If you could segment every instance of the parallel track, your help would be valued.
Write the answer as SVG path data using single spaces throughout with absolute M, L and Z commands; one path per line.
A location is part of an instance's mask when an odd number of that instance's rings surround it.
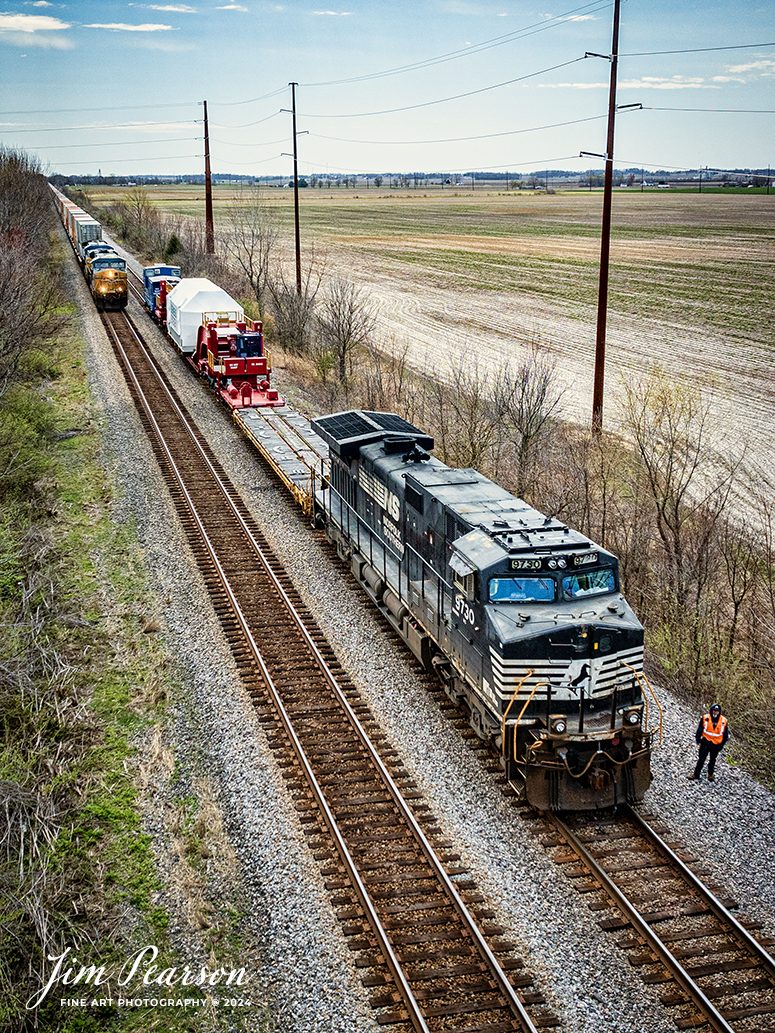
M 636 952 L 629 957 L 634 966 L 642 967 L 646 983 L 678 983 L 678 993 L 673 989 L 661 997 L 664 1004 L 680 1009 L 675 1023 L 679 1029 L 708 1028 L 723 1033 L 754 1029 L 759 1033 L 775 1030 L 775 960 L 730 911 L 732 904 L 711 891 L 667 842 L 645 820 L 629 808 L 622 808 L 616 815 L 575 817 L 566 819 L 549 815 L 560 836 L 545 843 L 560 850 L 555 860 L 568 866 L 567 873 L 578 880 L 577 889 L 594 895 L 602 888 L 606 897 L 592 899 L 590 906 L 597 910 L 616 905 L 622 917 L 603 920 L 601 926 L 610 930 L 627 929 L 632 933 L 619 941 L 619 946 Z
M 533 981 L 498 936 L 504 931 L 488 924 L 493 916 L 480 908 L 475 916 L 469 906 L 483 901 L 443 840 L 424 804 L 415 804 L 416 816 L 407 800 L 420 798 L 396 756 L 377 748 L 383 738 L 346 677 L 236 492 L 124 312 L 103 317 L 227 637 L 245 685 L 275 746 L 280 748 L 287 777 L 332 891 L 359 967 L 369 969 L 365 984 L 381 987 L 373 1002 L 380 1022 L 418 1031 L 455 1030 L 482 1033 L 516 1030 L 530 1033 L 558 1023 L 538 993 L 516 993 L 515 984 L 527 989 Z

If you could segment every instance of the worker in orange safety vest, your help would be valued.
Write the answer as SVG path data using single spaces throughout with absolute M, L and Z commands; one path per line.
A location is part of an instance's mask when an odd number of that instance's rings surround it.
M 715 765 L 717 757 L 727 740 L 729 733 L 727 718 L 722 714 L 721 707 L 717 702 L 711 706 L 709 713 L 704 714 L 699 723 L 696 733 L 696 741 L 699 746 L 699 755 L 693 775 L 689 776 L 691 780 L 698 780 L 707 758 L 709 757 L 708 770 L 708 781 L 715 781 Z

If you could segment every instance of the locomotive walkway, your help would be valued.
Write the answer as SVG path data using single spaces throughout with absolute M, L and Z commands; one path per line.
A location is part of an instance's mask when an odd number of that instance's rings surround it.
M 309 840 L 365 984 L 375 990 L 371 1000 L 379 1024 L 420 1031 L 455 1030 L 464 1033 L 534 1032 L 559 1024 L 508 942 L 470 877 L 442 833 L 400 761 L 370 715 L 237 494 L 125 313 L 107 315 L 103 318 L 243 679 L 284 773 Z

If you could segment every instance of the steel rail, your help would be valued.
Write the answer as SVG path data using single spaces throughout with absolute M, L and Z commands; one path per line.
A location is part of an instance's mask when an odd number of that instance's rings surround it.
M 322 814 L 370 924 L 408 1010 L 413 1027 L 420 1033 L 430 1032 L 384 929 L 328 805 L 302 745 L 299 740 L 239 604 L 177 466 L 126 353 L 114 331 L 114 340 L 122 355 L 144 409 L 175 477 L 198 530 L 204 546 L 216 571 L 246 640 L 256 661 L 266 688 L 278 712 Z M 226 498 L 231 501 L 220 480 L 206 457 L 174 399 L 170 398 L 192 439 L 214 475 Z
M 197 440 L 186 417 L 160 377 L 160 383 L 218 484 L 306 643 L 327 682 L 337 697 L 353 728 L 404 819 L 497 983 L 512 1012 L 519 1021 L 524 1033 L 539 1033 L 501 967 L 403 797 L 289 597 L 270 565 L 259 543 L 223 485 L 209 458 Z M 420 1025 L 410 1016 L 414 1027 L 423 1033 L 428 1029 L 364 884 L 361 879 L 299 740 L 238 604 L 228 584 L 166 445 L 123 348 L 119 343 L 120 348 L 147 413 L 161 441 L 205 542 L 259 666 L 323 814 L 377 938 L 410 1012 L 416 1008 Z M 127 323 L 158 377 L 155 363 L 145 348 L 129 317 L 125 315 Z
M 775 959 L 745 928 L 711 891 L 646 821 L 630 807 L 623 807 L 622 812 L 632 820 L 653 845 L 669 859 L 671 863 L 680 873 L 689 886 L 699 894 L 716 917 L 731 928 L 732 932 L 746 950 L 750 952 L 767 971 L 769 977 L 775 981 Z
M 574 833 L 556 814 L 547 812 L 547 817 L 551 819 L 561 834 L 615 903 L 622 913 L 641 936 L 701 1013 L 708 1024 L 718 1033 L 735 1033 L 734 1029 L 696 983 L 655 932 Z

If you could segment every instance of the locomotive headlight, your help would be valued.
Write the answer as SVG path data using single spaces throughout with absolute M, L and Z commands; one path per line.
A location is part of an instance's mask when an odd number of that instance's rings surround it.
M 551 569 L 556 569 L 558 564 L 556 560 L 552 559 L 548 561 L 548 567 Z
M 550 725 L 551 729 L 554 734 L 561 735 L 565 733 L 567 728 L 567 722 L 565 718 L 560 717 L 552 720 Z
M 625 721 L 629 726 L 634 726 L 640 723 L 641 719 L 641 710 L 629 710 L 625 715 Z
M 567 564 L 566 560 L 565 559 L 561 559 L 557 561 L 557 566 L 562 569 L 566 568 Z

